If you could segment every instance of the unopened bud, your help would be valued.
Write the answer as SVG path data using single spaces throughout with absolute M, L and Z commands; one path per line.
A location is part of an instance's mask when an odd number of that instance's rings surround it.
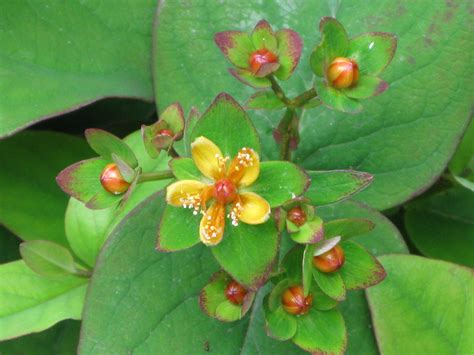
M 247 293 L 247 290 L 240 284 L 233 280 L 227 286 L 225 290 L 225 295 L 228 300 L 232 303 L 236 305 L 241 305 Z
M 251 70 L 253 73 L 257 73 L 264 64 L 274 63 L 278 63 L 278 58 L 275 54 L 270 51 L 266 49 L 261 49 L 252 53 L 249 59 L 249 63 Z
M 287 218 L 290 222 L 294 223 L 295 225 L 299 227 L 305 224 L 307 219 L 306 213 L 305 212 L 301 207 L 297 206 L 298 207 L 294 207 L 288 211 Z
M 353 60 L 347 58 L 339 57 L 332 61 L 327 70 L 327 78 L 331 86 L 337 89 L 342 89 L 350 87 L 356 84 L 358 80 L 359 76 L 359 68 L 357 63 Z
M 285 291 L 282 296 L 282 304 L 285 311 L 291 314 L 296 315 L 302 315 L 308 313 L 312 304 L 313 298 L 311 294 L 305 297 L 303 289 L 301 286 L 292 286 Z
M 337 245 L 325 253 L 313 257 L 313 265 L 319 270 L 323 272 L 328 273 L 336 271 L 340 269 L 343 265 L 345 261 L 345 257 L 343 249 L 338 245 Z
M 130 185 L 123 177 L 120 172 L 118 167 L 116 163 L 111 163 L 106 166 L 102 172 L 100 177 L 100 181 L 104 189 L 109 192 L 115 195 L 123 194 L 127 190 Z
M 163 129 L 157 134 L 165 136 L 172 137 L 174 136 L 174 134 L 171 130 L 167 129 Z

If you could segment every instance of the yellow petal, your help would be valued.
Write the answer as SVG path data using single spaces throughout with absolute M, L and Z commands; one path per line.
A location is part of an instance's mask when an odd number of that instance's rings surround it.
M 194 162 L 203 175 L 212 179 L 216 181 L 224 177 L 225 171 L 225 160 L 219 148 L 213 142 L 206 138 L 201 136 L 196 139 L 191 145 L 191 151 Z
M 167 189 L 166 200 L 168 204 L 179 207 L 192 208 L 199 210 L 203 201 L 203 193 L 206 189 L 207 185 L 201 182 L 194 180 L 180 180 L 168 186 Z
M 241 187 L 249 186 L 258 178 L 260 169 L 259 156 L 253 149 L 244 147 L 239 151 L 237 155 L 233 160 L 229 169 L 228 178 L 234 182 L 237 185 Z
M 240 201 L 237 203 L 240 203 L 238 217 L 239 220 L 245 223 L 250 224 L 259 224 L 263 223 L 268 220 L 270 216 L 271 210 L 269 203 L 264 199 L 258 195 L 252 192 L 246 192 L 239 195 Z
M 207 245 L 217 245 L 222 239 L 224 233 L 225 221 L 225 205 L 218 203 L 213 203 L 203 216 L 200 223 L 200 238 L 203 243 Z

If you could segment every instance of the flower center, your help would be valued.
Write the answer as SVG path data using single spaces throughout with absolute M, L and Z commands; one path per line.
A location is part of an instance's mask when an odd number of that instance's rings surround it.
M 273 53 L 266 49 L 261 49 L 252 53 L 249 59 L 249 64 L 253 73 L 257 73 L 264 64 L 272 63 L 276 63 L 278 61 L 278 57 Z
M 174 135 L 172 131 L 168 129 L 161 129 L 163 130 L 159 131 L 159 135 L 167 136 L 169 137 L 173 137 Z
M 214 186 L 214 197 L 219 203 L 226 204 L 233 202 L 237 196 L 236 188 L 233 182 L 229 179 L 224 178 L 217 181 Z

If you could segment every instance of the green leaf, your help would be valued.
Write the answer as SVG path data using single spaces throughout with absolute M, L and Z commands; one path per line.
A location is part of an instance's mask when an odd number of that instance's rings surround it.
M 253 148 L 258 154 L 260 151 L 260 144 L 259 139 L 254 127 L 246 113 L 242 108 L 232 97 L 224 93 L 216 97 L 214 101 L 208 109 L 202 116 L 197 123 L 191 135 L 191 143 L 197 138 L 203 136 L 209 139 L 217 145 L 225 156 L 235 157 L 242 147 Z
M 136 173 L 134 169 L 130 167 L 127 163 L 114 153 L 113 152 L 112 157 L 113 161 L 116 163 L 120 173 L 122 175 L 123 179 L 129 183 L 132 183 L 135 177 L 136 177 Z
M 388 33 L 379 32 L 375 33 L 366 33 L 351 39 L 347 56 L 355 61 L 359 65 L 360 73 L 376 76 L 376 75 L 380 74 L 391 61 L 395 53 L 397 45 L 397 38 L 395 35 Z M 361 75 L 362 80 L 363 75 Z
M 15 355 L 24 355 L 28 354 L 43 355 L 49 355 L 53 354 L 58 355 L 73 355 L 77 353 L 77 346 L 79 341 L 80 325 L 79 321 L 66 320 L 59 323 L 47 330 L 39 333 L 30 334 L 22 337 L 6 341 L 0 342 L 0 351 L 2 354 Z
M 253 45 L 255 49 L 267 49 L 272 52 L 276 54 L 277 48 L 277 40 L 275 35 L 271 26 L 268 22 L 264 20 L 260 20 L 256 25 L 251 34 L 251 38 Z M 249 58 L 248 56 L 247 61 L 248 63 Z
M 359 101 L 346 96 L 345 92 L 341 90 L 336 89 L 328 85 L 325 81 L 317 80 L 315 83 L 315 88 L 322 103 L 331 109 L 337 110 L 345 113 L 349 113 L 354 114 L 358 113 L 362 110 L 362 106 Z
M 465 170 L 469 170 L 469 163 L 474 162 L 474 120 L 471 120 L 457 149 L 448 166 L 450 171 L 455 175 L 464 175 Z
M 346 297 L 346 291 L 345 287 L 344 282 L 339 272 L 325 273 L 321 272 L 317 269 L 313 267 L 312 271 L 315 280 L 318 285 L 325 294 L 334 299 L 339 301 L 343 301 Z
M 200 242 L 199 233 L 199 226 L 202 215 L 193 216 L 193 211 L 188 209 L 167 205 L 164 210 L 158 232 L 157 243 L 156 247 L 159 251 L 166 252 L 177 251 L 189 248 L 199 243 Z
M 304 295 L 307 296 L 311 288 L 312 283 L 313 279 L 313 266 L 312 264 L 314 251 L 316 246 L 315 244 L 310 244 L 305 247 L 303 254 L 302 263 L 302 280 Z
M 313 306 L 307 315 L 298 318 L 298 330 L 292 340 L 298 346 L 307 351 L 315 353 L 322 353 L 343 354 L 346 347 L 347 339 L 347 333 L 343 318 L 340 312 L 335 309 L 328 311 L 317 311 Z
M 228 72 L 242 83 L 257 89 L 262 89 L 267 88 L 271 86 L 271 84 L 270 80 L 266 78 L 256 77 L 254 74 L 247 70 L 230 68 Z
M 3 226 L 0 226 L 0 264 L 6 263 L 8 262 L 17 260 L 21 258 L 19 251 L 20 239 L 18 238 L 12 233 Z
M 281 80 L 287 80 L 291 75 L 295 69 L 299 62 L 300 57 L 302 50 L 303 44 L 301 39 L 297 32 L 290 29 L 281 29 L 276 34 L 278 42 L 278 54 L 280 66 L 275 73 L 276 77 Z
M 73 164 L 62 170 L 56 178 L 58 184 L 64 192 L 77 199 L 83 202 L 87 202 L 96 196 L 96 194 L 102 191 L 106 192 L 101 185 L 100 178 L 101 173 L 109 162 L 101 158 L 93 158 L 91 159 L 83 160 Z M 107 193 L 114 197 L 121 197 Z
M 196 166 L 191 158 L 183 158 L 175 158 L 169 162 L 170 167 L 175 177 L 179 180 L 202 180 L 206 178 L 204 177 Z
M 334 308 L 338 305 L 338 301 L 330 297 L 321 290 L 317 284 L 313 283 L 310 292 L 312 294 L 313 298 L 313 303 L 312 308 L 313 308 L 319 311 L 326 311 L 330 310 Z
M 86 158 L 93 154 L 85 141 L 65 134 L 49 132 L 30 132 L 26 131 L 8 139 L 0 141 L 0 165 L 2 169 L 0 176 L 0 223 L 24 240 L 33 240 L 37 239 L 50 240 L 65 246 L 67 245 L 66 237 L 64 233 L 64 214 L 67 204 L 68 196 L 61 191 L 54 180 L 58 172 L 66 166 L 78 160 Z
M 368 233 L 376 226 L 371 220 L 360 218 L 345 218 L 341 219 L 333 220 L 324 224 L 325 238 L 330 238 L 340 236 L 342 240 L 346 240 L 355 236 Z
M 265 199 L 269 203 L 271 207 L 276 207 L 281 205 L 285 202 L 302 194 L 308 183 L 308 178 L 304 171 L 290 162 L 276 161 L 270 162 L 260 162 L 260 172 L 257 180 L 245 190 L 256 193 Z
M 266 332 L 267 330 L 268 335 L 278 340 L 283 341 L 291 339 L 295 334 L 297 330 L 297 321 L 295 317 L 289 314 L 285 311 L 281 305 L 273 312 L 266 307 L 265 308 Z
M 454 353 L 467 354 L 472 351 L 473 342 L 471 336 L 474 331 L 473 322 L 468 319 L 474 312 L 474 301 L 472 297 L 474 283 L 472 270 L 443 261 L 431 260 L 416 256 L 400 255 L 391 255 L 379 258 L 387 271 L 387 279 L 379 285 L 367 291 L 369 303 L 380 350 L 384 354 L 412 354 L 427 353 L 450 354 Z
M 362 247 L 356 243 L 351 241 L 341 242 L 341 246 L 345 255 L 345 263 L 339 271 L 347 290 L 351 290 L 370 287 L 379 283 L 385 278 L 386 272 L 376 258 L 370 254 Z
M 349 47 L 349 42 L 346 31 L 343 25 L 334 18 L 332 17 L 323 17 L 319 24 L 319 29 L 322 34 L 322 41 L 312 52 L 310 60 L 311 67 L 316 75 L 321 77 L 325 76 L 326 69 L 335 57 L 345 57 Z
M 333 171 L 309 171 L 307 172 L 311 180 L 311 184 L 305 193 L 305 197 L 309 198 L 314 205 L 318 206 L 333 203 L 345 199 L 367 187 L 372 182 L 373 176 L 370 174 L 362 172 L 347 170 L 337 170 Z
M 73 257 L 69 250 L 62 246 L 49 241 L 37 240 L 24 242 L 20 246 L 20 251 L 22 258 L 27 266 L 35 272 L 42 276 L 49 277 L 60 277 L 69 274 L 74 274 L 76 270 Z
M 472 192 L 474 192 L 474 181 L 471 181 L 465 178 L 464 178 L 457 176 L 453 176 L 453 179 L 463 187 L 467 189 Z
M 272 312 L 276 311 L 281 304 L 281 299 L 283 294 L 289 287 L 293 285 L 294 281 L 287 278 L 284 278 L 275 285 L 269 294 L 268 299 L 268 309 Z M 265 303 L 267 303 L 266 300 Z
M 108 161 L 113 161 L 113 153 L 124 160 L 130 167 L 135 168 L 138 164 L 136 157 L 130 147 L 122 140 L 109 132 L 99 129 L 91 129 L 93 128 L 85 130 L 85 137 L 91 147 L 99 156 Z
M 0 324 L 0 339 L 3 340 L 46 329 L 63 319 L 80 319 L 87 287 L 87 279 L 71 276 L 66 276 L 54 279 L 42 277 L 30 270 L 22 260 L 0 265 L 0 277 L 2 281 L 0 285 Z
M 166 108 L 159 116 L 162 121 L 166 122 L 171 130 L 175 135 L 183 131 L 185 125 L 183 109 L 179 103 L 174 103 Z
M 277 109 L 281 109 L 285 107 L 285 104 L 275 95 L 273 91 L 260 91 L 250 96 L 245 105 L 245 109 L 255 109 L 253 110 L 260 109 L 268 110 Z
M 342 91 L 349 97 L 355 99 L 366 99 L 380 94 L 387 90 L 389 86 L 388 83 L 377 77 L 366 75 L 361 75 L 358 80 L 356 86 L 345 89 Z
M 124 196 L 125 195 L 115 195 L 109 192 L 102 188 L 86 203 L 86 207 L 92 209 L 98 209 L 96 210 L 112 207 L 118 205 Z
M 236 31 L 227 31 L 215 34 L 215 42 L 224 55 L 231 63 L 239 68 L 244 68 L 244 69 L 249 67 L 249 59 L 251 54 L 255 49 L 251 39 L 248 33 L 244 32 Z
M 311 52 L 307 46 L 317 42 L 318 31 L 314 27 L 324 15 L 336 16 L 352 36 L 371 31 L 382 31 L 395 34 L 398 38 L 397 55 L 383 73 L 383 79 L 392 86 L 387 92 L 364 102 L 364 111 L 355 116 L 329 110 L 323 107 L 300 111 L 300 142 L 293 156 L 298 164 L 309 170 L 354 169 L 371 173 L 375 177 L 372 185 L 357 196 L 358 200 L 382 210 L 402 203 L 427 188 L 444 170 L 471 116 L 474 68 L 466 58 L 466 54 L 474 51 L 470 26 L 469 4 L 461 1 L 457 7 L 443 0 L 434 0 L 428 5 L 415 1 L 406 2 L 396 7 L 391 0 L 381 0 L 368 6 L 366 1 L 328 1 L 301 2 L 296 6 L 287 0 L 281 0 L 278 6 L 262 6 L 257 0 L 246 1 L 236 12 L 234 2 L 228 0 L 218 3 L 201 0 L 196 0 L 187 8 L 175 2 L 164 2 L 160 8 L 159 25 L 155 27 L 153 68 L 156 101 L 163 107 L 178 100 L 187 111 L 192 105 L 201 110 L 206 108 L 218 92 L 228 92 L 241 103 L 256 91 L 243 85 L 225 72 L 228 64 L 211 39 L 217 32 L 231 29 L 247 31 L 256 17 L 255 8 L 259 9 L 257 18 L 265 18 L 275 29 L 289 27 L 299 33 L 308 50 L 303 51 L 301 63 L 308 63 Z M 279 149 L 270 134 L 282 116 L 278 111 L 250 111 L 250 115 L 262 137 L 263 157 L 270 161 L 278 157 Z M 293 79 L 281 84 L 291 98 L 311 88 L 312 69 L 307 65 L 300 65 Z M 291 15 L 281 8 L 291 8 Z M 209 21 L 195 21 L 206 17 Z
M 474 267 L 474 193 L 460 187 L 456 187 L 427 196 L 407 205 L 405 220 L 406 229 L 410 238 L 418 249 L 425 255 L 430 257 L 449 261 L 468 266 Z
M 315 243 L 321 240 L 325 234 L 323 226 L 323 221 L 319 216 L 314 216 L 313 219 L 300 226 L 298 231 L 290 233 L 290 238 L 297 243 L 307 244 L 311 243 Z M 286 224 L 291 223 L 288 220 Z
M 0 34 L 0 46 L 2 50 L 0 69 L 2 73 L 0 107 L 0 136 L 8 135 L 36 122 L 75 109 L 102 98 L 110 96 L 152 98 L 152 85 L 150 72 L 152 23 L 156 2 L 152 0 L 130 0 L 122 1 L 111 8 L 107 6 L 108 2 L 103 0 L 92 3 L 75 0 L 66 2 L 49 1 L 42 5 L 16 1 L 2 3 L 0 10 L 0 21 L 9 30 Z
M 249 225 L 241 222 L 237 227 L 233 226 L 228 219 L 225 228 L 225 234 L 223 240 L 216 246 L 211 248 L 214 256 L 223 269 L 233 277 L 237 281 L 247 287 L 253 289 L 257 289 L 265 283 L 274 265 L 278 249 L 278 233 L 276 227 L 275 222 L 272 218 L 263 224 L 257 225 Z

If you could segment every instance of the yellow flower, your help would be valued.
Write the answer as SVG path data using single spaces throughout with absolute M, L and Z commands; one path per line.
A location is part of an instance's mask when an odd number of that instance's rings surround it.
M 261 224 L 268 220 L 271 211 L 269 203 L 260 196 L 252 192 L 244 192 L 240 190 L 254 183 L 259 176 L 260 168 L 259 156 L 253 149 L 243 147 L 231 162 L 229 157 L 224 157 L 220 149 L 211 141 L 204 137 L 198 137 L 191 145 L 192 158 L 197 167 L 204 176 L 210 179 L 210 183 L 194 180 L 180 180 L 168 186 L 166 199 L 168 204 L 175 206 L 193 209 L 194 214 L 202 213 L 199 232 L 201 241 L 208 245 L 216 245 L 222 240 L 225 224 L 225 217 L 230 218 L 233 226 L 237 226 L 239 221 L 249 224 Z M 231 205 L 227 214 L 226 205 Z M 207 203 L 212 200 L 208 208 Z

